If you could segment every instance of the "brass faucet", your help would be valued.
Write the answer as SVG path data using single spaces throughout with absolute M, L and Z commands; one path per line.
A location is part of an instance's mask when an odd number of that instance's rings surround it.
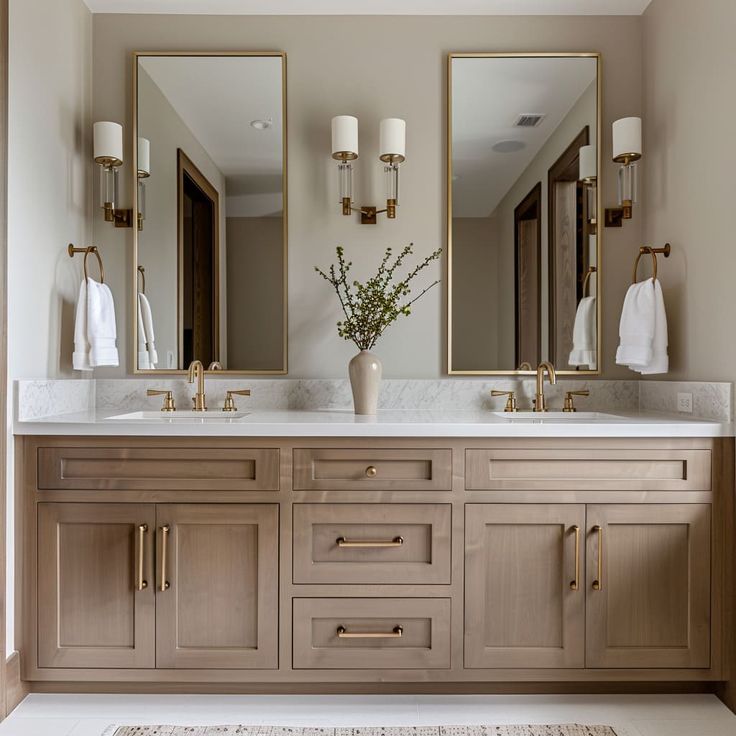
M 544 392 L 544 373 L 547 372 L 550 385 L 556 385 L 556 373 L 553 365 L 548 361 L 544 361 L 537 367 L 536 388 L 536 396 L 533 412 L 548 412 Z
M 205 376 L 203 364 L 198 360 L 193 360 L 189 366 L 188 383 L 194 383 L 197 379 L 197 391 L 195 395 L 192 399 L 194 404 L 194 411 L 207 411 L 205 391 Z

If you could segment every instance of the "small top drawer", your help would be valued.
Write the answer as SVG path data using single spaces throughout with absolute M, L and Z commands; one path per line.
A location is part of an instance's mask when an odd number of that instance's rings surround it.
M 588 449 L 466 449 L 466 490 L 551 490 L 670 491 L 709 491 L 711 487 L 711 454 L 709 450 L 673 449 L 607 449 L 592 448 Z
M 337 449 L 308 448 L 294 450 L 294 480 L 293 487 L 295 491 L 308 490 L 368 491 L 375 490 L 400 491 L 449 491 L 452 487 L 452 451 L 448 449 Z
M 275 491 L 279 489 L 279 449 L 162 448 L 66 447 L 40 447 L 38 451 L 38 489 L 43 490 L 184 490 Z

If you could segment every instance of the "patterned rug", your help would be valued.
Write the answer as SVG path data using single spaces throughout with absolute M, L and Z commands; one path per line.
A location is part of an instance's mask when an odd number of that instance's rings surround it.
M 615 732 L 610 726 L 568 724 L 570 725 L 518 725 L 496 726 L 487 725 L 469 726 L 335 728 L 311 728 L 233 725 L 211 726 L 175 726 L 167 725 L 125 726 L 117 728 L 114 732 L 114 736 L 616 736 Z

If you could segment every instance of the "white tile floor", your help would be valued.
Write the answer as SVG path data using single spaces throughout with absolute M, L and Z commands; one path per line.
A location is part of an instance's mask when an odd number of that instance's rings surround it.
M 582 723 L 611 725 L 619 736 L 736 736 L 736 717 L 713 695 L 597 696 L 280 696 L 188 695 L 183 696 L 133 695 L 70 695 L 32 694 L 0 726 L 0 736 L 100 736 L 109 724 L 164 723 L 184 725 L 231 724 L 236 723 L 257 724 L 330 726 L 550 723 Z

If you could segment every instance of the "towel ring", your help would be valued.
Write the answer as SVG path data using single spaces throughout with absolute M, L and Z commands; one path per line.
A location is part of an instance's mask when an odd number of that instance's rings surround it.
M 590 280 L 593 275 L 597 273 L 597 266 L 589 266 L 588 270 L 585 276 L 583 283 L 582 293 L 583 297 L 589 296 L 589 291 L 586 295 L 586 290 L 589 290 Z
M 90 246 L 82 248 L 75 247 L 71 242 L 68 246 L 68 255 L 73 258 L 76 253 L 84 253 L 83 269 L 85 281 L 85 283 L 88 278 L 87 260 L 89 255 L 93 254 L 96 256 L 98 263 L 100 275 L 100 283 L 104 283 L 104 268 L 102 260 L 97 247 L 95 246 Z
M 136 268 L 141 277 L 141 293 L 145 294 L 146 290 L 146 283 L 145 270 L 144 266 L 140 265 Z
M 657 280 L 657 254 L 664 255 L 665 259 L 669 257 L 671 253 L 671 245 L 667 242 L 663 248 L 655 248 L 651 246 L 644 246 L 640 247 L 638 256 L 635 262 L 633 271 L 632 284 L 637 284 L 637 273 L 639 263 L 643 255 L 651 255 L 653 274 L 652 276 L 653 280 Z

